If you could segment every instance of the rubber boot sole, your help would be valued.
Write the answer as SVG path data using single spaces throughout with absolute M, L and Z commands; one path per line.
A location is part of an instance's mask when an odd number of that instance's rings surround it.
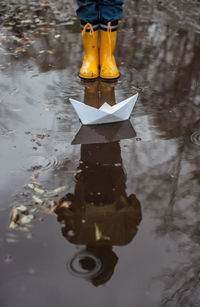
M 86 82 L 92 82 L 96 81 L 99 77 L 93 78 L 84 78 L 79 75 L 79 79 L 80 77 L 81 81 Z
M 116 78 L 107 78 L 109 79 L 100 77 L 101 80 L 105 82 L 112 83 L 117 81 L 120 77 L 120 76 Z

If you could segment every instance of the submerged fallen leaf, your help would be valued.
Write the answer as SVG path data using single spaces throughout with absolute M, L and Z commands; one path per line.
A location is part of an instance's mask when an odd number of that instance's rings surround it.
M 32 23 L 32 20 L 28 19 L 24 19 L 26 20 L 21 20 L 22 25 L 23 24 Z
M 39 184 L 35 183 L 30 183 L 26 185 L 31 189 L 33 189 L 36 193 L 41 194 L 43 194 L 45 191 L 42 189 L 41 189 Z
M 55 214 L 54 209 L 50 208 L 43 208 L 43 212 L 46 214 L 56 215 L 56 212 Z
M 31 222 L 34 218 L 35 217 L 31 214 L 29 215 L 23 216 L 20 220 L 21 223 L 23 224 L 27 224 Z
M 32 176 L 31 177 L 32 181 L 35 181 L 37 177 L 38 178 L 40 175 L 40 173 L 37 173 Z
M 16 225 L 17 224 L 15 224 L 17 219 L 18 219 L 19 216 L 17 208 L 14 206 L 11 214 L 11 219 L 10 220 L 9 227 L 10 229 L 14 229 Z
M 67 189 L 69 187 L 67 186 L 63 186 L 59 187 L 53 190 L 46 193 L 47 198 L 48 197 L 52 197 L 57 195 L 61 192 Z
M 41 30 L 43 32 L 49 32 L 54 31 L 54 28 L 52 28 L 42 27 Z
M 19 240 L 17 240 L 13 238 L 8 238 L 5 240 L 9 243 L 15 243 Z
M 34 43 L 34 41 L 27 39 L 20 39 L 20 43 L 25 44 L 30 44 Z
M 55 55 L 55 49 L 51 49 L 53 50 L 48 50 L 48 53 L 53 55 L 54 53 Z
M 38 197 L 35 195 L 32 196 L 33 200 L 37 203 L 41 203 L 39 204 L 43 203 L 43 200 L 42 200 Z
M 12 109 L 13 112 L 20 112 L 22 110 L 20 109 Z
M 22 52 L 26 52 L 26 49 L 22 47 L 18 47 L 14 49 L 14 52 L 18 53 Z
M 48 200 L 48 203 L 51 208 L 54 208 L 55 206 L 55 202 L 51 200 Z
M 17 206 L 16 209 L 21 212 L 23 212 L 27 211 L 27 207 L 23 205 L 19 206 Z
M 16 132 L 16 130 L 11 130 L 6 133 L 8 134 L 12 134 Z
M 40 5 L 42 7 L 49 7 L 49 4 L 46 2 L 41 2 Z
M 10 94 L 12 96 L 18 92 L 20 91 L 18 90 L 20 89 L 16 88 L 15 89 L 14 88 Z
M 69 208 L 71 204 L 72 203 L 64 202 L 59 206 L 59 209 L 64 208 Z
M 28 211 L 31 213 L 36 213 L 38 210 L 38 208 L 33 208 Z
M 35 186 L 34 190 L 36 193 L 43 194 L 45 191 L 43 189 L 36 187 Z
M 29 188 L 34 189 L 34 184 L 30 183 L 31 184 L 27 184 L 27 185 Z
M 37 134 L 36 137 L 42 139 L 44 139 L 46 135 L 44 134 Z

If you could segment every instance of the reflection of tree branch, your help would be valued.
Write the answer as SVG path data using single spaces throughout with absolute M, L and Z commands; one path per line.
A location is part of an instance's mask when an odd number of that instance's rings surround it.
M 180 283 L 180 278 L 181 278 L 185 279 L 181 282 L 181 284 L 172 295 L 164 300 L 163 301 L 163 305 L 166 305 L 169 304 L 167 303 L 176 299 L 176 306 L 183 306 L 181 305 L 177 305 L 179 304 L 181 300 L 183 300 L 186 293 L 187 292 L 189 292 L 188 295 L 191 296 L 191 291 L 199 286 L 199 275 L 200 271 L 192 272 L 193 276 L 188 279 L 185 280 L 187 273 L 188 272 L 195 267 L 199 268 L 200 262 L 198 261 L 197 263 L 193 264 L 190 266 L 181 267 L 176 273 L 176 277 L 174 280 L 173 284 L 170 284 L 166 290 L 170 290 L 175 284 L 176 286 L 179 281 Z M 170 274 L 172 275 L 171 278 L 175 277 L 174 276 L 174 274 Z
M 175 170 L 173 175 L 174 177 L 174 182 L 171 194 L 171 197 L 168 206 L 168 212 L 165 216 L 167 219 L 167 217 L 171 217 L 173 220 L 173 211 L 175 203 L 175 199 L 178 187 L 178 183 L 180 175 L 181 170 L 181 166 L 184 150 L 184 148 L 185 146 L 183 142 L 179 147 L 177 155 L 177 161 L 175 164 Z M 169 223 L 169 219 L 168 219 L 167 223 Z

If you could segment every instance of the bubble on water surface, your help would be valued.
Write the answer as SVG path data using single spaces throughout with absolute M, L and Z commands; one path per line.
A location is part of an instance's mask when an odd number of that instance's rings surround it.
M 91 253 L 85 251 L 85 252 L 78 253 L 71 259 L 67 265 L 68 270 L 71 274 L 75 276 L 80 277 L 88 278 L 93 277 L 101 270 L 102 266 L 101 260 Z
M 190 138 L 192 143 L 196 145 L 200 146 L 200 131 L 195 131 L 191 136 Z

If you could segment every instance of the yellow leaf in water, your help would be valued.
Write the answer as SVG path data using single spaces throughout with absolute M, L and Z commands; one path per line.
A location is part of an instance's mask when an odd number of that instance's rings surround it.
M 23 24 L 32 23 L 32 20 L 28 19 L 24 19 L 26 20 L 21 20 L 22 25 Z
M 42 7 L 48 7 L 50 5 L 46 2 L 41 2 L 40 5 Z
M 102 235 L 98 226 L 96 223 L 94 223 L 95 227 L 95 236 L 97 241 L 101 239 L 101 235 Z
M 51 49 L 53 50 L 48 50 L 48 53 L 51 54 L 55 54 L 55 49 Z
M 18 211 L 15 206 L 14 208 L 13 206 L 13 208 L 10 221 L 9 226 L 10 229 L 14 229 L 16 225 L 15 223 L 18 217 Z
M 43 208 L 43 212 L 46 214 L 56 215 L 56 214 L 53 209 L 49 208 Z
M 56 195 L 60 193 L 61 192 L 62 192 L 68 188 L 68 186 L 62 186 L 60 187 L 59 187 L 53 190 L 46 193 L 46 196 L 49 197 L 58 196 Z
M 59 210 L 61 208 L 69 208 L 70 207 L 70 203 L 66 202 L 64 202 L 59 206 Z
M 25 52 L 27 50 L 22 47 L 18 47 L 16 48 L 15 48 L 14 52 L 18 53 L 23 52 Z
M 20 89 L 17 88 L 13 89 L 13 91 L 9 94 L 12 96 L 18 92 L 20 91 L 18 90 Z

